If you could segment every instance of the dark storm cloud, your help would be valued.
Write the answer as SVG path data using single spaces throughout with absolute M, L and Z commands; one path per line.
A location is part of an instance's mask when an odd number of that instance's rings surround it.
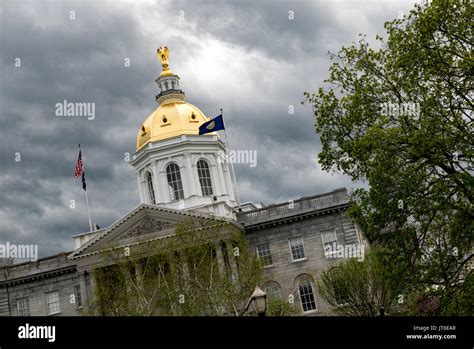
M 275 1 L 254 1 L 220 2 L 218 6 L 214 1 L 204 2 L 179 3 L 185 14 L 187 20 L 194 21 L 197 25 L 197 30 L 204 32 L 212 31 L 212 35 L 221 40 L 240 46 L 245 50 L 260 50 L 273 57 L 281 60 L 296 59 L 303 53 L 313 53 L 317 50 L 327 52 L 328 48 L 324 42 L 330 29 L 334 24 L 332 13 L 333 9 L 326 2 L 308 1 Z
M 171 49 L 171 67 L 179 75 L 188 100 L 210 116 L 216 115 L 223 107 L 232 148 L 258 151 L 258 165 L 253 168 L 243 164 L 235 165 L 241 201 L 261 201 L 270 203 L 354 185 L 346 176 L 322 172 L 316 160 L 320 145 L 310 108 L 300 105 L 304 91 L 312 91 L 326 78 L 329 62 L 326 53 L 357 40 L 358 32 L 383 33 L 383 22 L 410 8 L 410 3 L 379 2 L 261 1 L 239 1 L 231 3 L 217 1 L 139 2 L 110 2 L 6 1 L 1 4 L 0 185 L 0 241 L 37 243 L 42 256 L 74 248 L 70 236 L 87 231 L 83 190 L 79 181 L 73 178 L 78 142 L 83 147 L 93 220 L 102 226 L 108 225 L 131 210 L 139 203 L 137 186 L 133 169 L 124 161 L 125 153 L 134 153 L 136 133 L 141 123 L 155 108 L 154 97 L 157 91 L 154 81 L 160 70 L 155 54 L 157 46 L 168 45 Z M 79 117 L 59 117 L 55 115 L 55 104 L 63 101 L 95 103 L 96 120 Z M 15 58 L 21 58 L 21 67 L 15 67 Z M 131 67 L 124 67 L 124 59 L 130 59 Z M 69 19 L 74 10 L 75 20 Z M 294 115 L 288 112 L 293 105 Z

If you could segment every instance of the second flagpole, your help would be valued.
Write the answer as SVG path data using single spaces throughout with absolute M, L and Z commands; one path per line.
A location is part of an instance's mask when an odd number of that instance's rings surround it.
M 233 164 L 231 159 L 229 157 L 229 161 L 231 166 L 231 170 L 234 181 L 234 187 L 235 195 L 238 206 L 239 209 L 240 207 L 240 202 L 237 185 L 237 181 L 236 178 Z M 224 132 L 226 141 L 227 151 L 230 152 L 230 147 L 229 145 L 227 132 L 225 126 L 224 128 Z M 223 110 L 221 107 L 220 112 L 221 110 L 221 114 L 223 117 Z M 226 154 L 229 156 L 230 156 L 230 154 Z
M 86 201 L 88 216 L 89 224 L 91 233 L 93 231 L 91 217 L 89 203 L 88 199 L 87 188 L 85 191 Z
M 84 183 L 83 183 L 86 199 L 86 204 L 87 208 L 88 218 L 90 230 L 91 233 L 93 231 L 92 222 L 91 218 L 90 209 L 87 190 L 87 185 L 85 185 L 85 172 L 84 174 L 85 168 L 85 163 L 83 159 L 81 159 L 82 161 L 82 168 L 84 179 Z M 81 158 L 82 156 L 82 150 L 80 145 L 79 143 L 79 148 L 81 152 Z

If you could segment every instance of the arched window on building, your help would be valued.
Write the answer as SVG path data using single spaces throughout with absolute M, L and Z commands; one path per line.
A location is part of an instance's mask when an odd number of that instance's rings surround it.
M 278 283 L 274 281 L 270 281 L 264 285 L 264 289 L 266 294 L 269 301 L 274 300 L 278 300 L 282 299 L 281 289 Z
M 171 201 L 175 201 L 184 199 L 184 195 L 181 177 L 180 170 L 177 164 L 172 163 L 167 166 L 166 172 L 169 190 L 170 198 Z
M 152 173 L 149 171 L 147 171 L 145 175 L 146 182 L 148 195 L 149 202 L 152 204 L 156 204 L 155 195 L 153 184 Z
M 298 287 L 301 304 L 303 312 L 307 312 L 316 310 L 316 305 L 314 293 L 313 289 L 313 285 L 309 277 L 302 277 L 298 282 Z
M 197 168 L 199 180 L 201 188 L 202 195 L 205 196 L 209 196 L 213 195 L 213 192 L 210 172 L 208 163 L 207 162 L 203 160 L 199 160 L 197 164 Z

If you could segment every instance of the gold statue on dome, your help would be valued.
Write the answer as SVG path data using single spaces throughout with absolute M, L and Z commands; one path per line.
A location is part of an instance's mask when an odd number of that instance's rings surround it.
M 158 58 L 161 62 L 163 70 L 164 71 L 165 71 L 169 70 L 169 66 L 168 62 L 169 56 L 169 51 L 168 47 L 164 46 L 165 47 L 159 47 L 157 50 L 157 54 Z

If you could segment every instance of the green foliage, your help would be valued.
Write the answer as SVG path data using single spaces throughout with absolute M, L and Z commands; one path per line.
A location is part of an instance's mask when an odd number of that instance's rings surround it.
M 441 299 L 441 306 L 440 313 L 441 315 L 452 316 L 456 315 L 465 316 L 472 316 L 474 313 L 474 274 L 471 273 L 460 285 L 458 288 L 451 289 L 452 293 L 443 293 L 442 296 L 445 299 Z
M 376 37 L 378 49 L 373 49 L 364 38 L 333 55 L 327 87 L 322 87 L 314 94 L 305 93 L 306 101 L 313 105 L 316 132 L 320 134 L 322 149 L 318 159 L 324 170 L 337 170 L 349 175 L 355 180 L 367 179 L 371 189 L 359 189 L 353 193 L 353 206 L 350 213 L 362 229 L 372 245 L 380 246 L 379 257 L 383 263 L 392 267 L 384 272 L 392 294 L 429 296 L 435 289 L 438 301 L 437 313 L 451 307 L 444 305 L 462 284 L 462 280 L 470 277 L 473 253 L 473 146 L 472 103 L 474 63 L 472 49 L 473 39 L 472 30 L 473 4 L 468 1 L 435 1 L 426 6 L 416 5 L 407 17 L 385 23 L 388 38 Z
M 262 268 L 255 254 L 250 251 L 243 234 L 231 224 L 226 222 L 207 222 L 203 220 L 195 219 L 178 225 L 174 235 L 153 241 L 146 241 L 130 246 L 130 254 L 125 256 L 123 248 L 113 248 L 103 255 L 107 265 L 95 271 L 96 285 L 97 312 L 103 315 L 114 315 L 118 316 L 137 315 L 185 316 L 198 315 L 231 315 L 238 316 L 242 315 L 248 300 L 254 289 L 261 281 Z M 227 242 L 227 248 L 222 248 L 221 241 Z
M 269 316 L 287 316 L 294 315 L 295 311 L 292 305 L 286 300 L 284 300 L 276 298 L 269 298 L 268 300 L 267 311 L 266 315 Z
M 320 295 L 325 301 L 333 307 L 335 313 L 340 315 L 357 316 L 376 316 L 379 312 L 379 308 L 383 307 L 388 310 L 394 298 L 389 292 L 387 282 L 384 276 L 384 266 L 377 257 L 374 251 L 366 255 L 363 261 L 352 259 L 331 267 L 322 273 L 320 278 L 317 283 L 317 288 Z

